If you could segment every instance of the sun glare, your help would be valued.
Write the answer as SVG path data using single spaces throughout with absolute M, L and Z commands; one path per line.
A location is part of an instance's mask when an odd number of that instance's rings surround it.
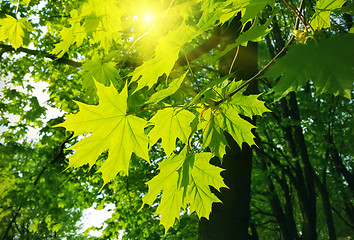
M 153 18 L 151 14 L 145 14 L 144 19 L 145 23 L 148 24 L 152 23 Z

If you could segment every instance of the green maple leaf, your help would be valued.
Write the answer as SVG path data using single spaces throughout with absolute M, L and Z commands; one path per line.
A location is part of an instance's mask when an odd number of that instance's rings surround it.
M 238 12 L 241 12 L 242 16 L 241 20 L 244 24 L 254 18 L 264 7 L 268 5 L 273 6 L 274 4 L 274 0 L 239 0 L 237 1 L 229 0 L 224 3 L 226 7 L 223 12 L 224 12 L 220 19 L 220 23 L 224 23 L 229 20 L 236 16 Z
M 270 110 L 266 108 L 263 101 L 258 100 L 258 98 L 263 94 L 242 95 L 245 90 L 241 90 L 238 94 L 235 94 L 232 98 L 232 100 L 225 104 L 234 109 L 240 114 L 247 117 L 251 118 L 256 115 L 260 116 L 264 113 L 266 112 L 270 112 Z M 220 90 L 223 91 L 227 91 L 226 95 L 234 91 L 240 87 L 245 82 L 241 81 L 233 81 L 232 83 L 227 86 L 226 90 Z
M 8 40 L 15 50 L 22 46 L 23 46 L 23 41 L 27 34 L 28 35 L 33 30 L 32 26 L 30 22 L 27 22 L 27 18 L 16 19 L 9 15 L 6 15 L 6 18 L 2 19 L 0 19 L 0 41 Z
M 318 28 L 319 31 L 323 28 L 327 28 L 331 27 L 330 18 L 331 11 L 341 8 L 342 6 L 345 2 L 345 0 L 318 0 L 316 4 L 315 11 L 311 24 L 314 29 Z
M 211 212 L 212 203 L 217 202 L 221 202 L 211 191 L 209 186 L 212 186 L 219 191 L 223 187 L 227 188 L 220 173 L 224 170 L 220 168 L 210 164 L 209 162 L 213 155 L 210 153 L 197 153 L 188 158 L 188 155 L 187 158 L 188 162 L 185 162 L 184 167 L 183 171 L 190 173 L 188 177 L 189 180 L 187 192 L 187 196 L 185 197 L 184 201 L 189 201 L 190 209 L 191 213 L 195 211 L 198 214 L 199 218 L 204 217 L 208 219 Z
M 99 0 L 90 0 L 83 4 L 81 10 L 81 14 L 80 16 L 86 19 L 84 26 L 90 33 L 93 29 L 93 36 L 90 40 L 91 43 L 99 43 L 102 48 L 107 52 L 115 42 L 119 42 L 121 37 L 121 33 L 123 29 L 121 19 L 125 11 L 124 4 L 115 0 L 107 0 L 103 1 Z M 95 20 L 94 16 L 98 17 Z
M 188 111 L 183 109 L 170 108 L 166 108 L 159 111 L 151 118 L 150 122 L 154 124 L 154 128 L 150 131 L 149 136 L 153 145 L 158 139 L 162 139 L 161 147 L 165 150 L 166 155 L 169 156 L 175 150 L 176 140 L 178 137 L 182 142 L 186 143 L 190 134 L 192 130 L 190 125 L 195 117 L 195 115 Z
M 160 204 L 154 214 L 161 214 L 161 219 L 160 223 L 165 227 L 165 232 L 174 225 L 175 219 L 179 219 L 181 209 L 185 209 L 189 203 L 191 213 L 195 211 L 199 218 L 204 217 L 208 219 L 211 211 L 212 202 L 221 202 L 211 191 L 209 186 L 212 186 L 219 191 L 221 187 L 227 187 L 224 182 L 220 174 L 223 169 L 212 165 L 209 162 L 213 155 L 210 153 L 196 153 L 189 152 L 186 146 L 179 154 L 175 154 L 161 162 L 159 166 L 160 173 L 147 183 L 149 187 L 149 191 L 143 199 L 143 204 L 147 204 L 152 205 L 157 196 L 161 191 L 163 192 Z
M 149 89 L 155 84 L 160 76 L 164 74 L 169 75 L 175 63 L 178 58 L 178 55 L 182 46 L 194 38 L 196 32 L 193 28 L 183 23 L 175 30 L 171 31 L 165 36 L 161 37 L 158 41 L 159 44 L 155 50 L 155 56 L 151 59 L 147 61 L 142 65 L 136 68 L 134 72 L 130 74 L 132 77 L 131 81 L 138 81 L 138 86 L 135 92 L 147 85 Z
M 29 4 L 31 0 L 22 0 L 21 3 L 27 5 Z
M 182 83 L 188 71 L 180 77 L 176 79 L 175 79 L 169 84 L 168 88 L 164 89 L 161 90 L 153 94 L 148 101 L 145 102 L 145 104 L 156 103 L 175 93 L 178 90 Z
M 70 29 L 64 27 L 60 32 L 61 37 L 61 41 L 59 43 L 55 44 L 55 48 L 51 51 L 51 53 L 57 55 L 58 58 L 60 58 L 69 50 L 70 46 L 76 43 L 78 47 L 79 46 L 84 42 L 82 41 L 86 38 L 86 34 L 85 29 L 80 23 L 81 19 L 78 15 L 78 11 L 74 10 L 69 14 L 71 14 L 71 18 L 69 21 L 71 25 Z
M 251 146 L 251 145 L 255 145 L 253 133 L 251 131 L 254 127 L 252 124 L 240 117 L 240 114 L 247 117 L 252 117 L 256 115 L 261 115 L 265 112 L 270 112 L 264 105 L 264 102 L 257 99 L 260 95 L 251 95 L 245 96 L 240 92 L 233 96 L 231 101 L 225 102 L 217 107 L 210 107 L 203 112 L 200 119 L 199 128 L 203 130 L 203 145 L 209 147 L 212 153 L 221 159 L 225 153 L 225 147 L 229 145 L 224 134 L 224 131 L 228 132 L 242 149 L 242 143 L 244 142 Z M 242 83 L 240 82 L 230 85 L 236 88 Z
M 114 86 L 118 86 L 119 84 L 117 79 L 121 78 L 120 77 L 119 71 L 115 68 L 116 64 L 113 62 L 103 62 L 97 57 L 93 57 L 92 60 L 88 60 L 83 64 L 82 68 L 84 72 L 83 77 L 83 86 L 87 91 L 88 89 L 88 95 L 92 96 L 93 95 L 95 94 L 96 87 L 94 81 L 94 79 L 100 83 L 104 84 L 105 86 L 109 86 L 111 82 L 112 82 Z
M 157 209 L 155 213 L 157 214 L 161 214 L 161 218 L 160 222 L 165 228 L 165 233 L 171 227 L 172 227 L 176 219 L 178 219 L 182 208 L 184 208 L 183 199 L 183 191 L 177 187 L 178 178 L 179 176 L 178 171 L 182 166 L 185 158 L 185 154 L 186 150 L 178 155 L 175 154 L 159 163 L 159 174 L 147 182 L 149 189 L 148 193 L 143 197 L 143 205 L 147 204 L 151 206 L 160 192 L 163 191 L 163 193 L 160 204 Z
M 235 1 L 235 3 L 233 4 L 237 5 L 235 6 L 241 8 L 242 16 L 241 22 L 245 23 L 249 21 L 257 16 L 257 14 L 261 11 L 268 5 L 272 7 L 274 6 L 275 1 L 273 0 L 241 0 L 239 1 Z
M 236 39 L 235 43 L 229 45 L 221 52 L 217 54 L 216 58 L 219 58 L 227 53 L 236 47 L 241 45 L 242 46 L 247 46 L 248 42 L 250 41 L 257 42 L 261 41 L 263 37 L 267 35 L 271 30 L 271 28 L 267 28 L 271 22 L 272 18 L 270 18 L 266 23 L 262 25 L 258 25 L 258 20 L 256 19 L 253 24 L 248 30 L 244 32 Z
M 298 45 L 292 46 L 284 57 L 275 61 L 275 65 L 270 68 L 264 77 L 276 78 L 282 75 L 278 83 L 273 89 L 276 99 L 286 96 L 291 91 L 296 91 L 305 85 L 308 80 L 312 81 L 318 94 L 329 92 L 336 96 L 341 95 L 350 99 L 351 97 L 351 91 L 353 86 L 354 64 L 353 58 L 354 54 L 354 34 L 347 34 L 343 36 L 335 36 L 324 40 L 318 43 L 318 47 L 314 44 L 304 45 Z
M 101 174 L 105 184 L 112 179 L 121 171 L 128 173 L 128 169 L 131 156 L 133 152 L 138 156 L 144 159 L 148 160 L 148 138 L 144 131 L 147 122 L 140 118 L 127 114 L 127 99 L 128 95 L 127 86 L 125 86 L 121 93 L 117 92 L 113 85 L 106 87 L 96 82 L 98 96 L 100 101 L 98 105 L 88 105 L 80 102 L 76 102 L 81 110 L 77 113 L 72 115 L 68 115 L 64 123 L 57 125 L 64 127 L 69 131 L 75 131 L 74 137 L 86 133 L 92 133 L 92 135 L 85 138 L 68 149 L 75 149 L 75 153 L 69 157 L 69 167 L 79 167 L 88 162 L 91 168 L 101 153 L 107 150 L 109 151 L 108 157 L 101 167 L 98 171 L 103 173 Z

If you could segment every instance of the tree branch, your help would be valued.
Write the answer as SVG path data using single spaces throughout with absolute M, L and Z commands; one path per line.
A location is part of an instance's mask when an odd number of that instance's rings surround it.
M 212 49 L 216 47 L 220 42 L 220 37 L 221 27 L 217 26 L 214 30 L 211 36 L 211 37 L 201 44 L 193 49 L 188 53 L 186 54 L 189 61 L 190 62 L 198 58 L 202 55 L 208 52 Z M 174 69 L 176 69 L 185 65 L 187 65 L 187 62 L 185 56 L 181 56 L 176 62 L 173 68 Z
M 77 62 L 73 60 L 65 58 L 58 58 L 54 55 L 44 51 L 39 50 L 35 50 L 22 47 L 21 47 L 16 50 L 11 46 L 9 45 L 4 44 L 0 44 L 1 52 L 3 53 L 12 51 L 18 53 L 22 52 L 30 55 L 37 56 L 42 56 L 46 58 L 52 59 L 52 60 L 62 64 L 66 64 L 75 67 L 81 67 L 82 65 L 82 63 L 81 62 Z M 1 60 L 1 56 L 0 58 Z

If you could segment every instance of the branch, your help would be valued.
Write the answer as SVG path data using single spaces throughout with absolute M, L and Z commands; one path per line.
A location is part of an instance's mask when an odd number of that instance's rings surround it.
M 4 235 L 3 234 L 2 240 L 5 240 L 6 239 L 9 232 L 13 223 L 14 223 L 19 214 L 19 212 L 21 209 L 21 207 L 19 207 L 16 212 L 14 216 L 11 220 L 7 227 L 7 228 Z
M 16 50 L 11 46 L 10 45 L 0 44 L 1 52 L 1 53 L 8 52 L 12 51 L 17 53 L 21 52 L 35 56 L 43 56 L 57 62 L 62 64 L 66 64 L 75 67 L 81 67 L 82 65 L 82 63 L 80 62 L 76 62 L 76 61 L 65 58 L 57 58 L 57 56 L 44 51 L 39 50 L 35 50 L 22 47 L 21 47 Z M 1 56 L 0 58 L 1 60 Z
M 338 215 L 338 216 L 343 222 L 344 223 L 351 228 L 354 229 L 354 226 L 352 225 L 344 219 L 344 217 L 337 211 L 339 210 L 337 210 L 333 207 L 330 208 Z
M 66 58 L 57 58 L 57 56 L 44 51 L 39 50 L 35 50 L 21 47 L 16 50 L 11 46 L 4 44 L 0 44 L 0 61 L 1 59 L 1 55 L 5 52 L 17 52 L 17 53 L 21 52 L 35 56 L 43 56 L 59 63 L 69 65 L 75 67 L 81 67 L 83 63 Z M 214 30 L 210 38 L 198 46 L 196 47 L 186 54 L 189 61 L 190 62 L 198 58 L 202 55 L 208 52 L 219 44 L 220 40 L 220 31 L 221 29 L 218 25 Z M 176 62 L 173 68 L 174 69 L 187 65 L 187 62 L 185 56 L 181 56 Z M 143 64 L 142 62 L 138 62 L 134 63 L 125 61 L 122 65 L 125 67 L 137 67 Z M 120 65 L 119 63 L 116 65 Z
M 208 52 L 219 44 L 220 40 L 220 37 L 221 27 L 219 26 L 214 29 L 214 30 L 211 36 L 211 37 L 201 44 L 193 49 L 188 53 L 187 54 L 187 59 L 191 62 L 196 59 L 200 57 L 202 55 Z M 174 69 L 187 65 L 187 62 L 185 56 L 181 56 L 176 62 L 173 68 Z

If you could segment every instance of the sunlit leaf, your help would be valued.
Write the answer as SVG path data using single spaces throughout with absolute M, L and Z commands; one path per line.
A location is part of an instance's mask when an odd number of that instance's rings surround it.
M 149 141 L 144 132 L 144 128 L 147 122 L 140 118 L 127 114 L 127 87 L 124 88 L 121 93 L 117 92 L 113 85 L 106 87 L 97 82 L 97 92 L 100 102 L 97 106 L 93 105 L 88 105 L 80 102 L 76 102 L 81 110 L 77 113 L 72 115 L 68 115 L 66 121 L 56 126 L 63 126 L 69 131 L 74 131 L 76 137 L 85 133 L 92 133 L 92 135 L 85 138 L 68 149 L 75 149 L 75 153 L 69 157 L 69 167 L 78 167 L 83 165 L 88 162 L 91 168 L 97 159 L 104 151 L 109 150 L 108 157 L 98 171 L 102 172 L 102 177 L 105 183 L 114 178 L 120 171 L 124 171 L 127 175 L 131 155 L 133 152 L 140 157 L 148 160 L 148 145 Z
M 251 117 L 257 115 L 262 115 L 263 113 L 268 111 L 263 102 L 257 99 L 260 95 L 252 95 L 246 96 L 239 93 L 233 96 L 231 101 L 224 102 L 217 107 L 211 107 L 202 112 L 200 122 L 199 128 L 203 130 L 203 144 L 205 147 L 209 147 L 212 153 L 220 158 L 222 158 L 225 153 L 225 147 L 229 145 L 224 134 L 224 131 L 229 133 L 242 149 L 242 143 L 244 142 L 251 146 L 255 144 L 254 140 L 254 136 L 251 131 L 254 127 L 251 123 L 240 117 L 240 114 L 244 116 Z
M 178 137 L 182 142 L 186 143 L 189 135 L 191 134 L 192 129 L 190 125 L 195 117 L 195 115 L 188 111 L 183 109 L 173 108 L 165 108 L 165 109 L 158 111 L 153 117 L 150 122 L 154 124 L 154 128 L 150 131 L 149 136 L 153 145 L 156 141 L 161 138 L 162 140 L 161 147 L 165 150 L 167 157 L 175 150 L 176 140 Z
M 150 98 L 146 103 L 147 104 L 152 103 L 156 103 L 170 96 L 176 92 L 182 84 L 185 77 L 188 72 L 188 71 L 180 77 L 176 79 L 175 79 L 169 84 L 168 88 L 164 89 L 161 90 L 153 94 Z
M 15 50 L 22 46 L 23 46 L 23 42 L 25 37 L 33 30 L 31 23 L 27 21 L 27 18 L 16 19 L 9 15 L 6 15 L 6 18 L 0 19 L 0 41 L 8 40 L 8 42 L 12 45 Z
M 158 78 L 164 74 L 169 75 L 178 57 L 181 47 L 186 43 L 193 39 L 195 34 L 195 30 L 191 27 L 183 23 L 175 30 L 171 31 L 165 36 L 158 40 L 159 44 L 155 51 L 155 56 L 151 59 L 147 61 L 142 65 L 135 69 L 135 71 L 131 74 L 132 78 L 131 80 L 139 82 L 136 91 L 146 86 L 150 88 L 157 82 Z
M 181 210 L 186 208 L 189 204 L 191 212 L 196 212 L 200 218 L 204 217 L 208 219 L 211 211 L 212 202 L 222 202 L 210 191 L 210 185 L 219 191 L 221 187 L 227 187 L 220 175 L 221 168 L 211 165 L 209 162 L 212 157 L 212 153 L 195 153 L 189 152 L 186 146 L 178 155 L 176 154 L 162 161 L 159 165 L 160 173 L 147 183 L 149 187 L 149 192 L 143 199 L 144 204 L 152 205 L 158 194 L 162 191 L 162 196 L 160 204 L 155 213 L 161 215 L 161 219 L 160 223 L 164 226 L 166 231 L 173 226 L 175 219 L 179 219 Z
M 73 10 L 71 13 L 71 21 L 70 19 L 71 27 L 69 28 L 63 28 L 60 32 L 61 37 L 61 41 L 59 43 L 55 44 L 55 48 L 53 49 L 51 53 L 57 55 L 58 58 L 60 58 L 69 50 L 70 46 L 76 43 L 78 47 L 79 46 L 81 45 L 86 36 L 85 28 L 81 25 L 77 10 Z
M 331 27 L 330 19 L 330 15 L 332 11 L 340 8 L 347 1 L 343 0 L 318 0 L 316 4 L 315 11 L 311 23 L 312 27 L 315 29 L 321 30 L 323 28 L 327 28 Z

